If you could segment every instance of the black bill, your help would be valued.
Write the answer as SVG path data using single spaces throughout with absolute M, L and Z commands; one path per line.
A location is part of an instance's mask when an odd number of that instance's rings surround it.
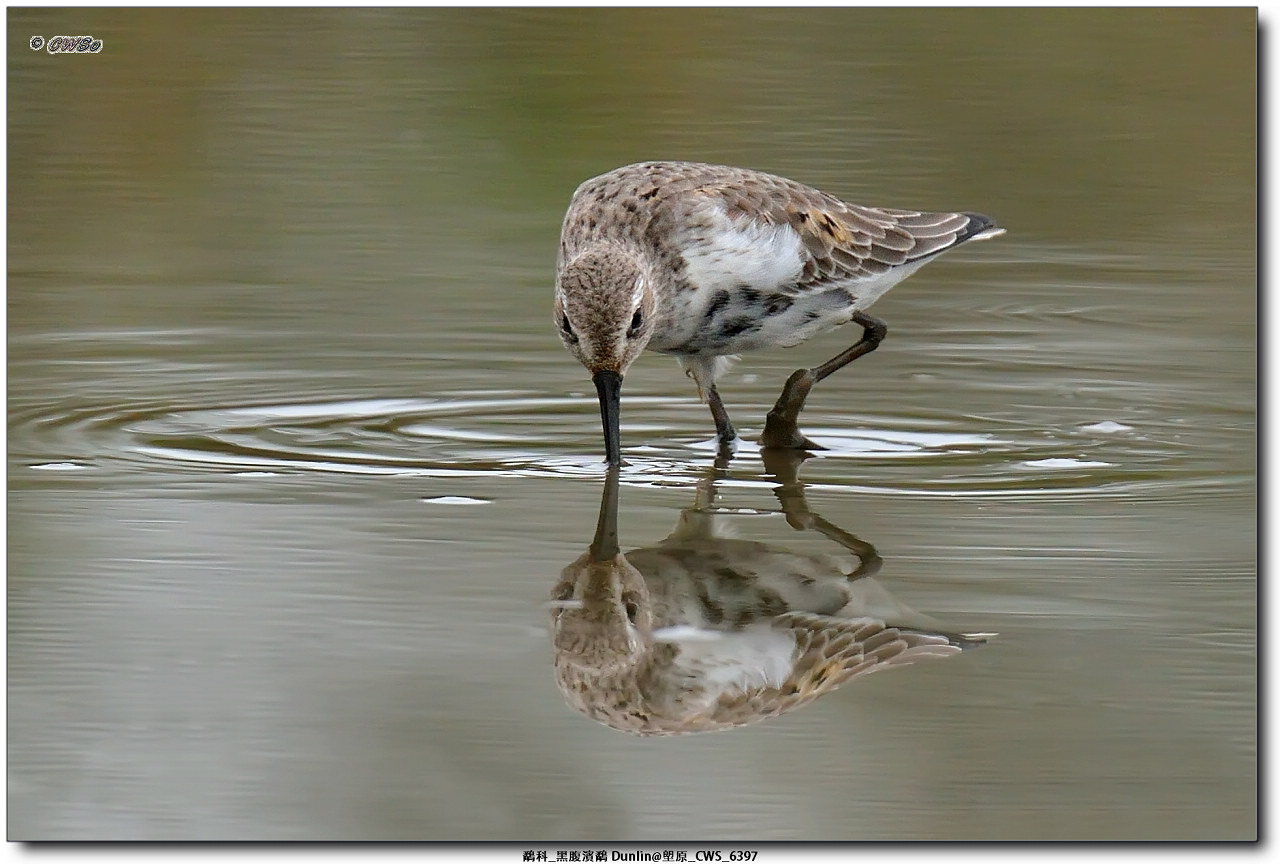
M 622 381 L 621 375 L 613 371 L 603 370 L 594 374 L 593 380 L 598 393 L 605 441 L 606 461 L 611 466 L 621 465 L 619 424 L 620 408 L 620 393 Z
M 616 466 L 610 466 L 607 472 L 605 484 L 602 493 L 602 498 L 596 531 L 589 549 L 591 560 L 598 562 L 612 561 L 620 552 L 618 536 L 619 470 Z

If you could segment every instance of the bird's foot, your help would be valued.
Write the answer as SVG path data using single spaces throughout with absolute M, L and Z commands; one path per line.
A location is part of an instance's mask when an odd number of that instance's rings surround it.
M 728 438 L 718 435 L 716 439 L 717 447 L 717 463 L 722 461 L 726 463 L 736 455 L 740 439 L 735 433 Z
M 765 428 L 760 439 L 761 448 L 774 448 L 796 450 L 825 450 L 826 448 L 809 439 L 799 431 L 795 416 L 788 417 L 772 411 L 767 415 Z
M 810 369 L 799 369 L 790 376 L 772 410 L 767 414 L 765 427 L 760 440 L 761 447 L 807 450 L 820 450 L 827 449 L 806 438 L 798 429 L 797 420 L 812 387 L 817 379 Z
M 774 492 L 784 499 L 784 513 L 788 510 L 788 501 L 797 496 L 803 503 L 803 484 L 799 482 L 798 474 L 801 464 L 812 455 L 804 449 L 793 448 L 761 447 L 760 457 L 767 474 L 772 475 L 778 485 Z

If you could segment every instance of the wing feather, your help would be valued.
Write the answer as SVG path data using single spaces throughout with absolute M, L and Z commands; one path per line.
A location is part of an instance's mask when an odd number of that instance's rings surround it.
M 816 189 L 776 175 L 727 166 L 685 162 L 648 162 L 625 166 L 585 182 L 576 190 L 562 229 L 561 260 L 593 241 L 638 242 L 676 270 L 692 261 L 696 275 L 718 275 L 726 288 L 743 281 L 754 290 L 773 290 L 792 295 L 843 288 L 861 296 L 874 298 L 896 280 L 884 275 L 897 267 L 904 278 L 925 260 L 970 239 L 981 239 L 1003 233 L 990 218 L 977 213 L 931 212 L 854 205 Z M 874 282 L 876 287 L 857 288 L 859 282 Z M 739 231 L 725 235 L 725 224 Z M 756 240 L 767 241 L 757 250 Z
M 703 715 L 690 722 L 702 725 L 729 726 L 783 713 L 833 690 L 856 676 L 886 668 L 906 665 L 923 659 L 947 657 L 987 640 L 980 636 L 966 636 L 891 626 L 872 618 L 846 619 L 804 612 L 790 612 L 777 617 L 773 626 L 790 632 L 796 640 L 796 655 L 791 676 L 780 686 L 726 691 Z

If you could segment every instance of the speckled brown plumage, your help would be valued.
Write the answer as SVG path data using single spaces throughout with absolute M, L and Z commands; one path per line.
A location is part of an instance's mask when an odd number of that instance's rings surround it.
M 800 553 L 771 544 L 717 536 L 715 512 L 704 503 L 715 492 L 700 487 L 700 502 L 682 515 L 676 531 L 660 544 L 622 553 L 617 542 L 617 472 L 611 472 L 602 497 L 601 514 L 590 550 L 564 569 L 551 597 L 556 680 L 569 706 L 606 726 L 639 735 L 669 735 L 728 729 L 782 714 L 813 701 L 861 674 L 955 654 L 984 640 L 984 636 L 964 636 L 932 630 L 927 619 L 899 604 L 869 577 L 880 564 L 872 547 L 813 516 L 801 516 L 860 557 L 856 568 L 836 556 Z M 911 627 L 884 623 L 886 610 L 911 621 Z
M 710 404 L 722 442 L 735 436 L 714 385 L 732 355 L 770 347 L 795 345 L 816 334 L 853 321 L 864 325 L 864 347 L 824 363 L 815 381 L 875 347 L 884 333 L 884 325 L 862 312 L 890 288 L 936 256 L 964 242 L 1003 234 L 991 219 L 978 213 L 928 212 L 858 206 L 789 179 L 747 169 L 690 162 L 647 162 L 626 166 L 586 181 L 575 191 L 563 223 L 558 257 L 554 317 L 563 342 L 601 384 L 601 372 L 616 392 L 628 368 L 646 348 L 676 356 Z M 601 390 L 607 445 L 617 415 Z M 798 414 L 812 381 L 788 405 L 785 413 Z M 810 444 L 795 435 L 796 444 Z
M 584 182 L 575 193 L 563 222 L 558 268 L 595 242 L 635 243 L 647 249 L 679 278 L 684 267 L 678 237 L 697 243 L 707 240 L 698 230 L 711 228 L 699 213 L 705 202 L 720 201 L 732 221 L 790 226 L 801 238 L 806 253 L 801 278 L 792 285 L 779 285 L 780 290 L 817 289 L 882 274 L 888 269 L 934 255 L 995 226 L 986 215 L 966 213 L 933 213 L 852 205 L 832 195 L 779 176 L 737 167 L 689 162 L 646 162 L 625 166 Z M 678 278 L 677 285 L 688 290 L 688 282 Z

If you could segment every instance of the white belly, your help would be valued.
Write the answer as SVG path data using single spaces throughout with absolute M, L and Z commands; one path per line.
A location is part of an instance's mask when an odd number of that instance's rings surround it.
M 721 202 L 710 202 L 689 212 L 676 245 L 684 259 L 686 284 L 665 298 L 662 319 L 649 345 L 652 350 L 679 355 L 719 356 L 798 344 L 817 334 L 849 322 L 856 311 L 867 308 L 894 285 L 922 266 L 928 259 L 893 268 L 874 277 L 800 287 L 806 255 L 801 237 L 790 226 L 729 219 Z

